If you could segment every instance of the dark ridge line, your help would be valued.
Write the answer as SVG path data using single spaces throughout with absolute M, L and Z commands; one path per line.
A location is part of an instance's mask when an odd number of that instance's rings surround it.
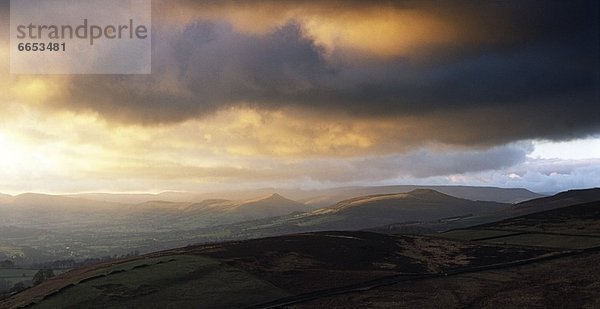
M 120 273 L 126 272 L 128 270 L 122 269 L 118 270 L 115 270 L 108 273 L 107 276 L 108 276 Z
M 496 239 L 500 238 L 516 236 L 526 234 L 528 234 L 528 232 L 517 232 L 515 233 L 508 234 L 506 235 L 494 236 L 479 238 L 469 240 L 471 241 L 482 241 Z
M 470 230 L 474 231 L 481 230 L 502 231 L 509 232 L 514 232 L 518 234 L 541 234 L 559 236 L 583 237 L 598 238 L 600 238 L 600 235 L 596 234 L 576 234 L 566 233 L 554 232 L 548 231 L 550 232 L 540 231 L 530 231 L 514 229 L 504 229 L 500 228 L 494 229 L 489 228 L 487 229 L 462 229 L 465 230 Z M 502 236 L 498 236 L 501 237 L 507 237 L 512 235 L 504 235 Z
M 93 276 L 83 279 L 78 282 L 78 284 L 84 283 L 107 276 L 106 274 L 100 274 Z
M 43 301 L 56 296 L 61 293 L 76 286 L 76 284 L 71 283 L 51 293 L 44 296 L 41 301 Z

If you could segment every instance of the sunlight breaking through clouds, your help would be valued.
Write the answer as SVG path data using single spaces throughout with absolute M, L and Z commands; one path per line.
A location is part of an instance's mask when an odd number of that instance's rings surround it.
M 534 2 L 498 3 L 346 1 L 342 2 L 204 1 L 155 1 L 153 16 L 153 74 L 146 76 L 57 76 L 9 75 L 8 35 L 0 37 L 0 163 L 3 188 L 12 192 L 31 191 L 65 192 L 88 190 L 132 191 L 176 189 L 196 190 L 229 186 L 268 186 L 274 182 L 304 186 L 424 182 L 522 186 L 544 191 L 583 185 L 597 186 L 596 166 L 600 153 L 598 135 L 597 73 L 597 29 L 590 26 L 597 18 L 595 11 L 559 3 L 536 10 Z M 0 33 L 8 34 L 8 18 L 1 18 Z M 0 16 L 7 16 L 8 6 L 0 6 Z

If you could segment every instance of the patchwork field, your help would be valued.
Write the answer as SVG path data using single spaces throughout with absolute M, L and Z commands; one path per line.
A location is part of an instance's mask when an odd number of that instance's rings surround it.
M 107 264 L 82 271 L 76 271 L 46 282 L 32 290 L 28 290 L 20 294 L 9 303 L 2 304 L 10 307 L 31 305 L 35 308 L 59 308 L 72 307 L 87 308 L 94 307 L 98 308 L 105 307 L 121 308 L 142 307 L 146 304 L 152 304 L 162 308 L 181 308 L 240 307 L 264 300 L 286 296 L 287 294 L 274 286 L 243 271 L 226 265 L 210 258 L 190 255 L 168 255 L 160 257 L 147 258 L 114 264 Z
M 478 226 L 429 235 L 404 235 L 384 234 L 365 231 L 328 231 L 190 246 L 78 268 L 22 292 L 0 302 L 0 308 L 15 308 L 26 306 L 37 308 L 145 308 L 149 306 L 160 308 L 352 308 L 354 304 L 372 308 L 401 307 L 521 308 L 574 307 L 597 308 L 600 303 L 600 238 L 595 232 L 599 222 L 600 202 L 563 208 Z M 572 232 L 576 221 L 577 233 Z
M 578 205 L 509 219 L 498 222 L 465 229 L 455 229 L 438 235 L 451 239 L 507 245 L 538 247 L 547 247 L 568 250 L 572 249 L 576 250 L 591 249 L 600 247 L 600 204 L 597 202 Z

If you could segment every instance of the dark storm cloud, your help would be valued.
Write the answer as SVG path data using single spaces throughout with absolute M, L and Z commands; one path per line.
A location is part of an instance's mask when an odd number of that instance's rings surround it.
M 423 117 L 423 129 L 431 132 L 429 139 L 458 144 L 494 144 L 529 138 L 563 139 L 597 133 L 600 129 L 599 79 L 598 4 L 593 1 L 547 2 L 539 1 L 467 2 L 370 2 L 343 2 L 359 10 L 378 5 L 433 11 L 434 15 L 460 25 L 466 39 L 454 43 L 437 44 L 419 49 L 424 54 L 416 61 L 409 56 L 382 57 L 349 57 L 344 50 L 336 50 L 330 55 L 305 34 L 301 24 L 293 20 L 274 31 L 259 35 L 242 33 L 223 20 L 189 20 L 180 32 L 158 23 L 154 27 L 152 76 L 89 76 L 73 77 L 64 96 L 58 97 L 53 104 L 71 109 L 94 110 L 109 119 L 148 124 L 177 122 L 209 115 L 218 110 L 241 105 L 265 109 L 294 108 L 342 117 L 379 119 L 384 118 Z M 246 2 L 223 2 L 231 6 L 252 6 Z M 294 4 L 320 7 L 313 1 L 301 1 Z M 343 3 L 333 2 L 323 7 L 335 8 Z M 278 5 L 269 1 L 257 3 Z
M 443 152 L 438 153 L 425 150 L 421 150 L 401 155 L 392 156 L 362 160 L 355 163 L 357 169 L 365 169 L 360 173 L 364 175 L 367 170 L 366 177 L 383 177 L 380 175 L 385 175 L 389 178 L 407 176 L 421 178 L 461 174 L 506 168 L 525 161 L 527 155 L 531 150 L 531 145 L 523 144 L 512 144 L 510 145 L 495 147 L 482 151 L 465 151 Z
M 311 42 L 301 37 L 299 27 L 291 24 L 266 37 L 253 37 L 237 33 L 227 24 L 200 23 L 191 25 L 180 35 L 173 37 L 157 35 L 153 58 L 153 76 L 86 76 L 73 79 L 69 87 L 69 102 L 77 102 L 72 108 L 90 108 L 124 120 L 149 122 L 174 122 L 211 113 L 217 110 L 244 103 L 253 104 L 260 108 L 276 108 L 281 105 L 303 105 L 302 101 L 316 99 L 312 89 L 320 87 L 320 80 L 329 73 L 327 65 Z
M 499 170 L 525 162 L 527 154 L 532 150 L 532 145 L 527 143 L 517 143 L 495 147 L 485 150 L 475 150 L 440 152 L 433 152 L 429 150 L 419 150 L 399 155 L 378 156 L 345 161 L 324 159 L 317 159 L 291 163 L 275 162 L 271 160 L 267 162 L 253 162 L 252 168 L 234 168 L 228 167 L 206 168 L 200 168 L 192 166 L 172 165 L 162 169 L 145 171 L 155 178 L 163 178 L 202 177 L 213 179 L 276 181 L 295 179 L 308 179 L 319 182 L 348 183 L 356 180 L 356 175 L 360 175 L 361 181 L 380 181 L 402 177 L 411 177 L 422 178 L 455 175 L 493 170 Z M 127 170 L 120 168 L 118 172 L 127 174 Z M 168 170 L 166 174 L 159 171 L 163 170 Z
M 307 177 L 314 181 L 338 183 L 348 183 L 356 180 L 356 175 L 360 175 L 361 181 L 379 181 L 404 177 L 424 178 L 438 176 L 463 175 L 467 173 L 475 173 L 492 170 L 501 170 L 525 162 L 527 154 L 533 149 L 531 144 L 523 142 L 494 147 L 486 150 L 476 150 L 437 152 L 422 149 L 399 155 L 377 156 L 346 161 L 332 160 L 311 160 L 298 163 L 273 165 L 270 161 L 271 170 L 247 171 L 254 179 L 263 177 L 270 179 L 285 179 Z M 292 175 L 286 174 L 281 174 L 281 171 L 293 171 Z

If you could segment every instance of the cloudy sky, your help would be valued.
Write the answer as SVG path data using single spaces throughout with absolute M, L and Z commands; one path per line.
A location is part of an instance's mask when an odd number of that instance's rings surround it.
M 158 192 L 166 190 L 208 191 L 235 188 L 280 187 L 317 188 L 350 185 L 415 184 L 459 184 L 527 188 L 539 192 L 554 192 L 567 189 L 600 186 L 600 84 L 598 3 L 594 1 L 220 1 L 154 0 L 152 10 L 152 75 L 10 75 L 9 0 L 0 0 L 0 192 L 13 194 L 23 192 L 71 193 L 97 191 L 120 192 Z

